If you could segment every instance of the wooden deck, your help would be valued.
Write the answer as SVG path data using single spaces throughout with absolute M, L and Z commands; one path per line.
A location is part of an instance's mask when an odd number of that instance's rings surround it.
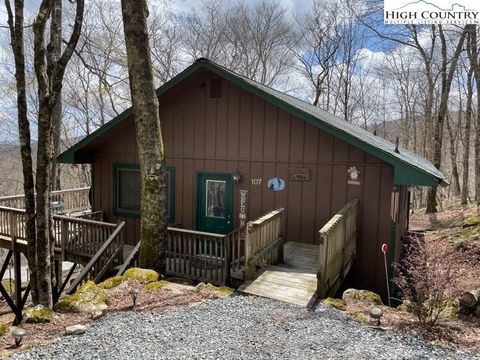
M 314 304 L 316 298 L 317 284 L 317 277 L 319 246 L 294 242 L 287 242 L 284 246 L 284 263 L 278 266 L 269 265 L 261 268 L 254 279 L 246 282 L 237 289 L 244 293 L 260 296 L 308 307 Z

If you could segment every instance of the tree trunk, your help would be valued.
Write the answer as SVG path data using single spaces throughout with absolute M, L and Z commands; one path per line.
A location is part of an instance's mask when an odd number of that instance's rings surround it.
M 26 221 L 27 253 L 26 253 L 30 274 L 31 295 L 33 304 L 38 302 L 37 281 L 37 266 L 35 252 L 35 241 L 36 237 L 35 232 L 35 205 L 34 188 L 33 165 L 31 149 L 31 137 L 27 109 L 25 70 L 24 43 L 23 31 L 24 25 L 23 0 L 15 0 L 15 22 L 11 9 L 9 0 L 5 2 L 8 15 L 8 22 L 11 38 L 11 44 L 14 56 L 17 99 L 17 109 L 18 125 L 23 177 L 23 186 L 25 198 Z
M 441 51 L 442 55 L 441 76 L 442 81 L 441 90 L 441 98 L 435 127 L 434 142 L 433 165 L 440 170 L 442 158 L 443 136 L 443 126 L 448 108 L 448 100 L 453 76 L 457 66 L 458 59 L 463 48 L 463 44 L 468 30 L 471 29 L 469 25 L 465 26 L 459 39 L 455 51 L 450 60 L 447 57 L 447 46 L 445 37 L 442 26 L 439 24 L 439 33 L 441 40 Z M 432 213 L 437 211 L 437 198 L 436 200 L 437 190 L 436 186 L 429 189 L 428 195 L 426 213 Z M 450 61 L 450 67 L 447 71 L 448 64 Z
M 52 184 L 53 190 L 60 190 L 59 166 L 57 163 L 56 159 L 60 152 L 60 142 L 62 119 L 62 98 L 60 93 L 52 113 L 53 139 L 53 154 L 54 152 L 52 167 Z M 61 55 L 62 43 L 62 0 L 55 0 L 52 9 L 50 32 L 50 42 L 52 45 L 53 49 L 49 58 L 48 57 L 49 66 L 51 66 L 57 62 Z
M 472 112 L 473 88 L 472 78 L 473 74 L 473 70 L 471 67 L 467 76 L 467 99 L 466 106 L 465 123 L 464 144 L 464 149 L 462 165 L 463 169 L 462 177 L 461 204 L 467 204 L 469 192 L 468 188 L 469 172 L 470 149 L 471 129 Z
M 457 161 L 457 155 L 455 141 L 456 136 L 453 131 L 450 122 L 448 114 L 447 116 L 446 123 L 449 136 L 450 154 L 451 161 L 452 167 L 453 189 L 455 197 L 456 196 L 460 195 L 461 190 L 460 189 L 460 185 L 458 168 Z M 459 119 L 460 121 L 460 116 Z
M 158 101 L 154 88 L 147 27 L 148 6 L 146 0 L 121 0 L 125 36 L 132 103 L 136 129 L 142 185 L 141 194 L 141 244 L 139 258 L 140 266 L 157 270 L 160 274 L 165 274 L 166 265 L 165 259 L 167 228 L 167 201 L 166 194 L 164 148 L 160 124 Z

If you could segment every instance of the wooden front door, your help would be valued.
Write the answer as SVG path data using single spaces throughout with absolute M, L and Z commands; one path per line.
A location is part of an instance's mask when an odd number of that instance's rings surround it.
M 232 231 L 233 227 L 232 221 L 233 199 L 233 184 L 230 174 L 214 173 L 199 173 L 197 176 L 197 229 L 201 231 L 222 234 L 226 234 Z

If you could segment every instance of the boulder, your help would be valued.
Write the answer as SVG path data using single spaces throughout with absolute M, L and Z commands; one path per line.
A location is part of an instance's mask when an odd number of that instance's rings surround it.
M 106 314 L 106 309 L 100 309 L 100 308 L 91 312 L 90 317 L 92 320 L 96 320 L 102 317 Z
M 51 320 L 53 311 L 50 309 L 42 305 L 37 305 L 31 309 L 27 310 L 24 319 L 25 323 L 49 323 Z
M 383 305 L 381 298 L 378 294 L 368 290 L 359 290 L 351 288 L 344 291 L 342 298 L 347 304 L 355 301 L 366 302 L 376 305 Z
M 156 271 L 148 269 L 136 268 L 130 268 L 125 272 L 123 276 L 127 279 L 134 279 L 146 284 L 150 283 L 155 282 L 159 279 L 159 275 Z
M 87 328 L 85 325 L 77 324 L 75 325 L 69 326 L 65 328 L 65 335 L 77 335 L 81 334 L 85 332 Z
M 81 287 L 73 294 L 62 298 L 55 306 L 55 311 L 60 312 L 89 312 L 91 313 L 98 310 L 104 310 L 107 308 L 108 298 L 103 289 L 96 285 L 93 281 L 89 281 Z
M 413 309 L 413 306 L 410 300 L 404 300 L 401 304 L 397 306 L 397 309 L 400 311 L 411 313 L 412 313 Z

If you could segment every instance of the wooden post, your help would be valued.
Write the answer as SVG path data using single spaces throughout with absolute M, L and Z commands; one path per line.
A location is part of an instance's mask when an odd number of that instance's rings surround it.
M 254 271 L 251 264 L 250 265 L 250 260 L 252 257 L 252 238 L 251 234 L 252 230 L 252 226 L 251 222 L 248 222 L 246 227 L 245 248 L 245 271 L 244 280 L 248 280 L 252 278 L 253 276 Z
M 16 246 L 16 242 L 12 242 L 13 246 L 14 273 L 15 283 L 15 303 L 16 307 L 15 316 L 16 314 L 15 321 L 16 324 L 20 324 L 22 320 L 22 312 L 23 308 L 22 303 L 22 293 L 21 264 L 21 255 L 20 251 L 17 251 Z
M 279 220 L 279 234 L 278 239 L 281 239 L 281 243 L 278 248 L 278 263 L 283 263 L 284 261 L 284 246 L 285 242 L 284 231 L 284 218 L 285 214 L 284 209 L 281 213 Z
M 61 260 L 64 261 L 65 261 L 66 246 L 68 239 L 68 225 L 66 221 L 66 219 L 62 218 L 61 221 Z
M 225 286 L 230 286 L 230 276 L 231 252 L 231 237 L 226 235 L 223 239 L 224 244 L 225 260 L 225 274 L 224 278 Z
M 327 255 L 328 249 L 328 238 L 326 235 L 320 234 L 319 245 L 319 257 L 317 277 L 317 292 L 320 298 L 325 297 L 327 289 L 325 288 L 326 280 Z

